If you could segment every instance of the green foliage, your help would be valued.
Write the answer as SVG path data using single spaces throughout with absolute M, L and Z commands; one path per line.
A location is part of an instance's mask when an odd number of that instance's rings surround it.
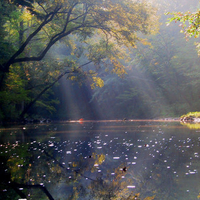
M 173 17 L 169 18 L 168 21 L 167 25 L 169 25 L 172 21 L 179 22 L 179 27 L 181 27 L 181 28 L 180 32 L 185 34 L 185 36 L 187 40 L 192 37 L 197 38 L 199 37 L 200 33 L 200 11 L 198 8 L 196 11 L 192 12 L 193 11 L 188 11 L 184 13 L 182 12 L 167 12 L 166 15 L 173 15 Z M 198 55 L 200 55 L 200 51 L 199 42 L 197 42 L 196 45 L 198 53 Z
M 199 34 L 200 17 L 200 10 L 196 10 L 198 11 L 192 13 L 189 11 L 185 13 L 181 12 L 165 13 L 168 15 L 172 15 L 174 16 L 170 18 L 168 23 L 167 25 L 173 21 L 178 22 L 176 21 L 182 22 L 178 25 L 181 27 L 181 33 L 184 33 L 186 37 L 186 38 L 194 36 L 196 38 L 198 38 L 200 33 Z
M 7 16 L 10 11 L 11 13 L 11 7 L 10 9 L 6 2 L 1 1 L 0 4 L 0 39 L 1 37 L 0 46 L 0 64 L 1 64 L 7 61 L 11 56 L 14 52 L 13 46 L 11 42 L 12 41 L 5 40 L 5 38 L 7 34 L 7 32 L 4 27 L 7 21 Z
M 6 119 L 15 119 L 17 118 L 19 114 L 19 110 L 21 109 L 22 105 L 22 103 L 24 103 L 30 100 L 31 99 L 27 96 L 30 92 L 30 91 L 25 89 L 26 81 L 20 77 L 22 77 L 22 75 L 20 67 L 19 65 L 18 67 L 12 68 L 9 74 L 5 84 L 6 84 L 5 89 L 5 90 L 0 92 L 0 101 L 3 113 L 2 111 L 2 113 Z
M 190 112 L 186 114 L 181 116 L 181 118 L 185 117 L 189 117 L 200 118 L 200 112 Z
M 2 118 L 9 120 L 16 120 L 19 116 L 23 110 L 25 106 L 32 102 L 32 99 L 36 98 L 40 92 L 42 88 L 45 88 L 48 83 L 52 81 L 52 76 L 51 72 L 48 74 L 45 73 L 45 70 L 41 72 L 38 68 L 37 76 L 31 76 L 33 73 L 31 66 L 27 69 L 25 65 L 23 68 L 20 66 L 16 67 L 11 67 L 11 69 L 6 80 L 5 90 L 0 92 L 0 99 L 2 110 Z M 58 100 L 52 98 L 53 94 L 52 91 L 48 91 L 37 103 L 33 108 L 32 113 L 36 115 L 36 111 L 40 110 L 40 114 L 44 116 L 48 116 L 53 114 L 55 111 L 54 105 L 58 104 Z M 44 78 L 46 79 L 44 83 Z
M 37 101 L 35 106 L 34 107 L 37 111 L 39 110 L 41 111 L 37 113 L 40 113 L 41 117 L 44 116 L 51 116 L 56 112 L 55 105 L 59 104 L 59 102 L 56 98 L 55 100 L 53 99 L 54 100 L 48 99 L 46 101 L 43 97 L 42 99 Z M 33 114 L 37 114 L 33 111 L 32 112 Z

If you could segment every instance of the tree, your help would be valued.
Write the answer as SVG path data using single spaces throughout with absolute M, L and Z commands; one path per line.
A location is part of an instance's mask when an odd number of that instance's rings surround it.
M 134 46 L 139 37 L 137 36 L 136 32 L 140 32 L 147 33 L 151 31 L 152 27 L 152 22 L 149 14 L 153 14 L 155 11 L 147 8 L 148 4 L 144 5 L 144 4 L 126 1 L 89 1 L 72 1 L 68 1 L 42 2 L 33 3 L 34 9 L 37 13 L 35 21 L 29 29 L 30 32 L 19 49 L 14 53 L 8 61 L 1 64 L 0 68 L 2 72 L 8 72 L 12 64 L 23 62 L 38 61 L 42 60 L 52 46 L 61 39 L 71 34 L 76 34 L 83 37 L 91 36 L 94 32 L 94 30 L 99 30 L 109 40 L 113 39 L 122 44 L 126 44 L 130 43 Z M 38 50 L 39 54 L 27 56 L 23 54 L 31 45 L 35 37 L 40 35 L 43 35 L 43 43 L 42 49 Z
M 116 54 L 115 46 L 125 45 L 128 46 L 135 46 L 136 42 L 142 39 L 136 34 L 140 32 L 144 34 L 150 33 L 156 31 L 155 22 L 157 25 L 157 19 L 155 15 L 156 10 L 147 3 L 143 3 L 131 2 L 126 0 L 122 1 L 102 1 L 104 0 L 94 1 L 90 0 L 84 1 L 75 1 L 67 0 L 65 1 L 14 1 L 4 2 L 8 8 L 12 8 L 12 12 L 8 16 L 8 18 L 4 17 L 3 26 L 6 33 L 3 38 L 4 41 L 12 43 L 13 51 L 12 55 L 7 55 L 6 59 L 1 60 L 0 65 L 0 91 L 6 91 L 6 80 L 10 71 L 20 65 L 24 75 L 23 79 L 28 80 L 34 76 L 30 77 L 26 72 L 31 68 L 33 69 L 40 64 L 42 60 L 46 60 L 49 52 L 55 44 L 64 43 L 68 46 L 71 36 L 76 37 L 86 50 L 85 54 L 85 58 L 78 63 L 74 61 L 73 57 L 69 57 L 74 51 L 71 50 L 67 60 L 62 58 L 61 67 L 51 66 L 54 68 L 51 74 L 52 78 L 50 82 L 43 87 L 38 94 L 31 102 L 31 104 L 38 100 L 41 94 L 53 85 L 53 82 L 59 79 L 63 74 L 69 73 L 82 74 L 85 78 L 88 72 L 85 75 L 80 67 L 90 63 L 98 68 L 101 61 L 108 60 L 104 66 L 113 66 L 113 72 L 120 73 L 124 73 L 124 68 L 117 57 L 119 50 Z M 92 79 L 98 87 L 101 81 L 94 74 L 91 70 L 90 75 L 94 75 Z M 15 22 L 18 29 L 12 27 Z M 73 79 L 78 76 L 69 75 Z M 50 73 L 46 66 L 47 75 Z M 54 70 L 58 72 L 52 76 Z M 44 80 L 44 75 L 40 80 Z M 52 62 L 49 58 L 48 62 Z M 11 36 L 11 30 L 13 34 Z

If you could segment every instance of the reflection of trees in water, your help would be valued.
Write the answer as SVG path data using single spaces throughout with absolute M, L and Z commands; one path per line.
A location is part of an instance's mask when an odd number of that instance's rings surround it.
M 46 196 L 47 197 L 51 200 L 53 200 L 53 198 L 45 186 L 36 182 L 32 184 L 30 183 L 31 177 L 32 165 L 29 163 L 31 163 L 33 158 L 31 152 L 27 149 L 29 148 L 29 144 L 25 144 L 21 145 L 16 142 L 16 144 L 9 144 L 2 145 L 0 146 L 1 156 L 0 161 L 1 159 L 0 170 L 1 174 L 0 175 L 1 178 L 0 189 L 1 192 L 0 199 L 11 199 L 15 200 L 19 199 L 18 197 L 24 198 L 28 198 L 33 192 L 33 198 L 41 199 Z
M 125 177 L 127 172 L 126 171 L 124 165 L 122 165 L 112 170 L 110 170 L 108 169 L 106 174 L 99 174 L 96 179 L 91 182 L 88 188 L 89 188 L 89 197 L 93 198 L 94 199 L 129 199 L 129 197 L 132 197 L 132 200 L 135 195 L 132 193 L 130 193 L 128 188 L 126 187 L 129 185 L 133 184 L 133 183 L 132 179 L 126 179 Z
M 181 124 L 184 126 L 189 127 L 187 128 L 192 129 L 199 130 L 200 128 L 200 123 L 186 123 L 182 122 Z
M 159 147 L 148 149 L 148 151 L 138 150 L 137 165 L 126 165 L 122 163 L 119 167 L 117 161 L 109 160 L 104 151 L 100 154 L 92 153 L 88 156 L 72 156 L 67 160 L 66 150 L 62 152 L 63 147 L 61 142 L 55 142 L 56 146 L 52 146 L 48 144 L 37 142 L 26 144 L 1 145 L 0 149 L 2 153 L 1 174 L 2 179 L 1 186 L 1 191 L 6 190 L 0 197 L 5 199 L 5 195 L 11 197 L 11 199 L 17 199 L 16 194 L 23 198 L 38 198 L 61 199 L 122 199 L 126 200 L 136 198 L 146 199 L 178 199 L 180 194 L 186 190 L 184 183 L 180 182 L 185 176 L 185 172 L 178 173 L 179 177 L 177 179 L 176 172 L 181 168 L 188 163 L 188 157 L 198 151 L 198 142 L 191 139 L 187 141 L 171 142 L 164 142 L 159 144 Z M 150 160 L 149 157 L 150 154 L 155 154 L 155 149 L 159 150 L 159 154 Z M 193 160 L 194 167 L 198 168 L 198 161 Z M 185 148 L 185 145 L 190 145 L 191 148 Z M 126 186 L 134 186 L 130 189 Z M 170 163 L 165 164 L 165 160 Z M 166 167 L 169 165 L 170 169 Z
M 43 149 L 40 144 L 32 144 L 22 145 L 18 144 L 1 146 L 1 152 L 4 152 L 3 157 L 4 160 L 1 166 L 1 174 L 4 180 L 1 184 L 1 188 L 5 195 L 0 197 L 9 196 L 13 199 L 18 199 L 17 195 L 23 198 L 53 199 L 54 193 L 59 193 L 62 189 L 66 189 L 64 193 L 55 198 L 66 199 L 77 199 L 81 198 L 104 199 L 129 199 L 134 197 L 134 193 L 129 193 L 127 185 L 132 183 L 131 179 L 125 179 L 124 177 L 128 173 L 123 165 L 112 169 L 106 169 L 107 165 L 102 169 L 102 173 L 98 172 L 99 168 L 105 162 L 105 154 L 100 154 L 98 155 L 94 153 L 90 156 L 86 158 L 84 157 L 78 159 L 70 162 L 67 166 L 59 161 L 62 160 L 61 154 L 55 154 L 54 150 L 47 146 Z M 54 191 L 51 196 L 49 191 L 53 191 L 54 187 Z

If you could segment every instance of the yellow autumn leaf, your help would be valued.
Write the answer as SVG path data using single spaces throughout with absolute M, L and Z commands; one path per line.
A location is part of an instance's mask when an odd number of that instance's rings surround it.
M 147 197 L 143 200 L 153 200 L 155 197 L 155 195 L 151 197 Z
M 100 88 L 104 86 L 104 81 L 99 77 L 92 77 L 92 78 L 94 82 L 94 83 L 91 84 L 91 88 L 94 89 L 96 87 L 100 87 Z

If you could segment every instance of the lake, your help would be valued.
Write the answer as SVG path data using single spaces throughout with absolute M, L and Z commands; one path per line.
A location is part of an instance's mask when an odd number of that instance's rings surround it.
M 0 199 L 50 199 L 54 200 L 79 199 L 96 199 L 101 200 L 114 199 L 169 200 L 189 200 L 198 199 L 200 191 L 200 129 L 191 128 L 176 121 L 172 122 L 166 121 L 68 121 L 66 122 L 54 122 L 47 124 L 12 125 L 5 127 L 1 126 L 0 131 L 0 164 L 1 170 Z

